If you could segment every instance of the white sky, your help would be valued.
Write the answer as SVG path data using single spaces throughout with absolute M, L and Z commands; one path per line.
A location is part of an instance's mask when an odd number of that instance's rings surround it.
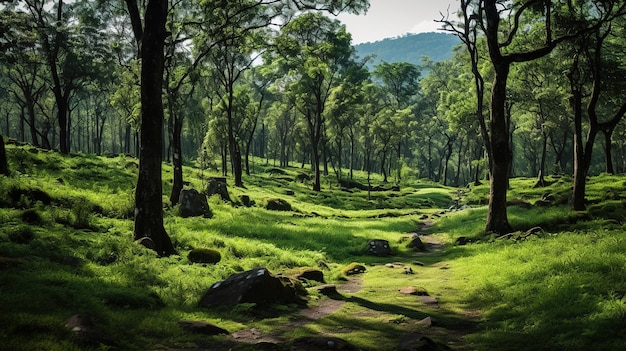
M 343 14 L 337 17 L 346 25 L 347 29 L 352 35 L 354 45 L 366 42 L 373 42 L 387 38 L 400 36 L 409 33 L 435 32 L 441 25 L 433 21 L 441 19 L 440 12 L 446 14 L 450 8 L 450 17 L 454 19 L 455 13 L 459 6 L 459 0 L 370 0 L 370 7 L 366 15 L 358 16 Z

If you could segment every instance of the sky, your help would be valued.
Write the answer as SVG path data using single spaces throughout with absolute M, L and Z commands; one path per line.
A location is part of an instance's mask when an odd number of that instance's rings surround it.
M 401 36 L 408 33 L 434 32 L 442 25 L 433 21 L 441 18 L 440 12 L 447 13 L 449 6 L 451 18 L 458 7 L 458 0 L 370 0 L 370 7 L 366 15 L 357 16 L 349 14 L 342 14 L 336 17 L 345 24 L 347 29 L 352 35 L 354 45 L 366 42 L 373 42 L 387 38 Z

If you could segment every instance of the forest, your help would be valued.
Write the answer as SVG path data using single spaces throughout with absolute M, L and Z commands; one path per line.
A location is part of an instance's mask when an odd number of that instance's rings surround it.
M 341 12 L 365 13 L 368 0 L 313 1 L 307 0 L 128 0 L 122 1 L 0 0 L 0 296 L 4 302 L 0 341 L 10 349 L 80 350 L 84 349 L 199 350 L 246 349 L 464 350 L 615 350 L 624 347 L 625 294 L 624 223 L 623 175 L 626 171 L 626 82 L 626 3 L 616 0 L 460 0 L 457 7 L 433 20 L 460 42 L 446 61 L 419 57 L 419 63 L 377 61 L 375 57 L 358 57 L 346 27 L 334 17 Z M 230 310 L 198 308 L 201 292 L 222 279 L 260 267 L 280 273 L 282 279 L 309 292 L 309 307 L 302 312 L 291 302 L 266 309 L 243 303 Z M 330 298 L 321 293 L 319 282 L 296 278 L 304 267 L 318 267 L 339 290 Z M 187 327 L 210 321 L 240 335 L 201 337 Z M 75 313 L 87 314 L 104 329 L 80 334 L 94 321 L 66 330 L 62 322 Z M 188 218 L 182 199 L 192 190 L 203 195 L 202 215 Z M 391 254 L 371 256 L 359 249 L 369 240 L 391 243 Z M 408 296 L 388 297 L 412 284 L 420 285 Z M 215 197 L 209 190 L 213 181 L 224 185 Z M 197 262 L 195 257 L 208 251 L 212 262 Z M 422 239 L 419 250 L 404 243 Z M 302 322 L 306 310 L 319 316 Z M 523 343 L 529 337 L 542 345 Z

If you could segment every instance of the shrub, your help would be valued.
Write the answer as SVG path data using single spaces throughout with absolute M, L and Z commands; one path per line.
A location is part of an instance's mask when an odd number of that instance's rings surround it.
M 280 198 L 275 198 L 271 199 L 268 199 L 266 205 L 266 210 L 285 211 L 290 211 L 292 210 L 292 206 L 285 200 Z
M 8 234 L 9 240 L 14 243 L 22 244 L 26 244 L 30 242 L 34 239 L 35 235 L 33 230 L 28 226 L 24 225 L 20 225 L 12 229 Z
M 29 209 L 22 212 L 21 217 L 22 221 L 26 223 L 33 224 L 41 224 L 43 221 L 41 215 L 34 209 Z
M 196 263 L 206 263 L 213 264 L 218 263 L 221 259 L 221 255 L 219 251 L 211 249 L 205 248 L 201 248 L 197 249 L 194 249 L 189 252 L 188 257 L 189 261 Z

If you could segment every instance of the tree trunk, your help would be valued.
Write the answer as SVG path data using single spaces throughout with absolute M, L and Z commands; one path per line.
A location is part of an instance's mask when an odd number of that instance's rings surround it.
M 172 153 L 173 175 L 173 179 L 172 190 L 170 196 L 170 203 L 174 205 L 178 204 L 180 193 L 183 188 L 183 162 L 181 138 L 183 120 L 178 113 L 172 111 L 170 118 L 170 122 L 172 126 L 172 132 L 171 145 Z
M 486 227 L 486 232 L 501 235 L 509 233 L 512 229 L 508 221 L 506 200 L 507 196 L 510 167 L 512 158 L 509 140 L 509 135 L 507 119 L 505 110 L 506 98 L 506 88 L 509 70 L 509 65 L 507 62 L 501 63 L 494 62 L 495 76 L 492 92 L 490 128 L 491 132 L 490 139 L 490 148 L 492 155 L 490 166 L 490 193 Z
M 7 176 L 11 175 L 10 174 L 5 148 L 4 140 L 2 135 L 0 133 L 0 174 Z
M 176 252 L 163 224 L 161 163 L 162 159 L 162 134 L 164 115 L 162 97 L 162 91 L 164 60 L 164 41 L 167 35 L 165 27 L 167 16 L 168 2 L 162 1 L 150 0 L 147 5 L 145 16 L 145 27 L 141 40 L 141 101 L 142 105 L 141 113 L 140 149 L 139 156 L 140 164 L 135 199 L 134 238 L 139 239 L 147 237 L 154 241 L 155 251 L 162 256 L 168 256 Z M 128 7 L 137 6 L 136 0 L 127 0 Z M 134 22 L 140 19 L 132 17 Z
M 612 150 L 612 136 L 613 130 L 609 129 L 604 129 L 603 132 L 605 139 L 605 169 L 606 173 L 611 174 L 615 174 L 614 165 L 613 167 Z

